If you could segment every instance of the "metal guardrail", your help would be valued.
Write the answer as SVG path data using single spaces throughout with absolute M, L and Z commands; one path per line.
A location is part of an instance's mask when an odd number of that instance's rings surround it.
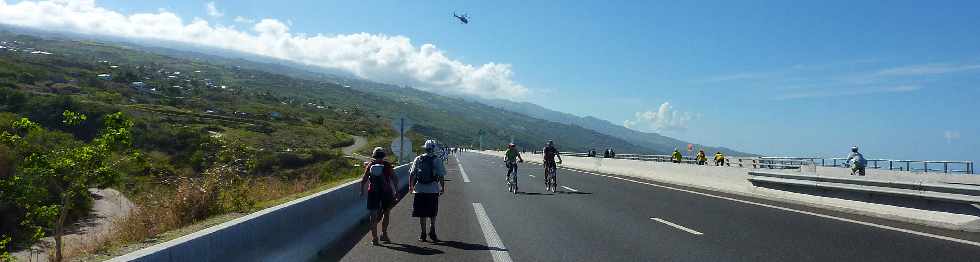
M 828 167 L 849 167 L 846 158 L 793 157 L 768 157 L 746 158 L 735 158 L 725 157 L 724 166 L 735 166 L 757 169 L 795 169 L 799 170 L 805 167 L 813 167 L 817 166 Z M 868 168 L 896 171 L 902 171 L 934 173 L 951 173 L 974 174 L 974 163 L 970 161 L 947 161 L 913 160 L 868 159 Z M 671 155 L 616 154 L 612 157 L 605 157 L 600 153 L 593 157 L 662 162 L 673 162 Z M 559 152 L 561 156 L 589 157 L 589 153 L 577 152 Z M 684 156 L 680 163 L 691 164 L 697 164 L 695 157 Z M 713 157 L 709 155 L 706 165 L 714 165 Z M 542 151 L 532 151 L 533 154 L 540 154 Z
M 921 160 L 904 160 L 882 159 L 868 159 L 868 164 L 867 168 L 876 169 L 885 169 L 895 171 L 927 172 L 940 173 L 952 173 L 975 174 L 974 169 L 974 163 L 971 161 L 943 161 Z M 827 167 L 850 167 L 846 158 L 829 158 L 807 157 L 760 157 L 760 160 L 771 161 L 812 161 L 815 165 Z

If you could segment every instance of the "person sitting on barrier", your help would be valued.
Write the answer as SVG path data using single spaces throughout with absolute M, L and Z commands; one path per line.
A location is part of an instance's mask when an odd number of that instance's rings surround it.
M 705 165 L 707 160 L 704 150 L 703 149 L 698 151 L 696 158 L 696 161 L 698 165 Z
M 438 212 L 439 198 L 445 191 L 445 181 L 446 169 L 436 152 L 436 142 L 433 140 L 427 140 L 423 145 L 425 153 L 415 158 L 413 161 L 409 171 L 410 177 L 410 191 L 414 193 L 412 216 L 419 218 L 421 231 L 419 241 L 427 241 L 427 236 L 434 242 L 440 241 L 436 234 L 435 225 L 436 217 Z M 428 236 L 426 233 L 426 221 L 429 220 L 429 227 Z
M 856 146 L 851 147 L 851 152 L 847 159 L 847 163 L 851 164 L 851 175 L 866 176 L 865 169 L 867 164 L 867 160 L 863 156 L 862 154 L 858 152 L 858 147 Z
M 389 221 L 390 210 L 397 201 L 397 188 L 398 182 L 397 178 L 394 174 L 394 169 L 392 164 L 385 160 L 386 154 L 384 148 L 376 147 L 373 151 L 372 156 L 372 160 L 364 164 L 365 168 L 361 182 L 361 196 L 363 196 L 367 188 L 367 207 L 370 212 L 370 229 L 372 237 L 372 244 L 379 245 L 377 233 L 377 225 L 380 219 L 382 227 L 381 241 L 391 242 L 387 232 Z
M 716 166 L 724 166 L 725 164 L 725 156 L 719 151 L 714 155 L 714 159 Z
M 597 156 L 597 152 L 593 147 L 588 153 L 588 157 L 595 157 Z
M 611 158 L 615 158 L 616 156 L 616 155 L 615 151 L 611 148 L 608 149 L 610 159 Z
M 681 163 L 683 158 L 679 150 L 675 149 L 672 154 L 671 157 L 671 161 L 674 163 Z
M 603 158 L 609 158 L 610 156 L 610 150 L 608 149 L 607 148 L 604 152 Z

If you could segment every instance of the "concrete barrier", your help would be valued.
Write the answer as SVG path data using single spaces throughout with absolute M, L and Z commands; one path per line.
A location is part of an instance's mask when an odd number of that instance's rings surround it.
M 980 187 L 948 184 L 928 183 L 916 183 L 885 181 L 860 177 L 841 178 L 835 177 L 803 175 L 772 172 L 757 172 L 749 171 L 750 180 L 754 184 L 765 184 L 776 185 L 782 187 L 791 186 L 815 188 L 834 191 L 848 191 L 864 193 L 872 195 L 905 198 L 913 200 L 922 199 L 945 202 L 949 204 L 967 204 L 960 208 L 959 212 L 965 211 L 969 214 L 976 214 L 980 213 L 973 205 L 980 203 Z M 898 202 L 909 202 L 905 200 L 891 201 L 892 205 Z M 948 209 L 949 205 L 941 205 Z M 940 207 L 938 203 L 933 207 Z
M 876 177 L 848 176 L 844 177 L 838 176 L 820 176 L 767 171 L 749 171 L 749 176 L 755 176 L 770 177 L 821 182 L 827 182 L 865 186 L 892 188 L 919 191 L 924 193 L 931 192 L 962 195 L 967 196 L 980 197 L 980 186 L 933 182 L 911 182 L 899 180 L 888 180 L 881 177 Z M 980 201 L 975 201 L 976 203 L 980 203 Z
M 111 261 L 141 261 L 154 262 L 177 261 L 308 261 L 316 258 L 319 252 L 343 239 L 346 234 L 355 230 L 368 216 L 365 199 L 359 195 L 359 181 L 354 181 L 305 197 L 263 210 L 169 241 L 139 250 L 110 260 Z M 396 174 L 399 178 L 399 190 L 403 193 L 407 190 L 408 180 L 407 176 L 408 166 L 403 165 L 396 168 Z

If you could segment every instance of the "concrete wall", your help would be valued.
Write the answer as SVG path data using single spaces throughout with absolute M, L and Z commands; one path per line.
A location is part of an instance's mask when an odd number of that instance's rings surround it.
M 270 208 L 200 231 L 115 258 L 109 261 L 146 261 L 150 262 L 177 261 L 307 261 L 315 258 L 320 251 L 342 240 L 344 235 L 355 230 L 367 218 L 366 199 L 359 195 L 360 187 L 359 181 L 353 181 L 340 186 L 277 206 Z M 404 192 L 407 188 L 407 165 L 396 167 L 396 173 L 399 177 L 399 188 Z

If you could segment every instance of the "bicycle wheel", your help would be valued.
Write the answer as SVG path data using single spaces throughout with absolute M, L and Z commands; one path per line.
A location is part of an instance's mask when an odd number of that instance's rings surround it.
M 552 192 L 557 192 L 558 184 L 557 179 L 557 175 L 558 173 L 557 168 L 554 168 L 552 172 L 552 178 L 551 176 L 552 184 Z
M 513 185 L 513 193 L 516 194 L 518 193 L 518 186 L 517 173 L 515 172 L 516 173 L 512 175 Z

